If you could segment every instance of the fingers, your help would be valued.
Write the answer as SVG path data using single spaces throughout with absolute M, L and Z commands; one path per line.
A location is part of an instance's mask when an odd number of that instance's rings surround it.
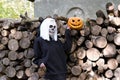
M 41 63 L 40 67 L 42 71 L 46 71 L 46 65 L 45 67 L 44 63 Z

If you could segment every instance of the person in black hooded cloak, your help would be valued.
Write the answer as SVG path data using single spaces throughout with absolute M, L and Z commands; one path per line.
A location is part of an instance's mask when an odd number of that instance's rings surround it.
M 66 76 L 67 70 L 66 61 L 67 57 L 66 53 L 68 53 L 71 49 L 72 41 L 69 27 L 66 28 L 65 35 L 66 40 L 65 43 L 63 43 L 58 39 L 57 32 L 57 25 L 54 19 L 52 18 L 47 18 L 41 23 L 40 30 L 40 36 L 35 39 L 34 42 L 34 51 L 35 55 L 34 58 L 35 58 L 33 62 L 39 66 L 41 68 L 46 68 L 46 72 L 44 77 L 45 79 L 46 80 L 66 80 Z

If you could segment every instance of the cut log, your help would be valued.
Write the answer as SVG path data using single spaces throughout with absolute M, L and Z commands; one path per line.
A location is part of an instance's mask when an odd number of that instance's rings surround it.
M 110 23 L 108 18 L 107 17 L 104 21 L 104 26 L 108 26 Z
M 6 67 L 1 63 L 3 62 L 0 62 L 0 73 L 3 73 Z
M 114 38 L 114 43 L 119 46 L 120 44 L 120 33 L 119 33 L 115 35 Z
M 2 37 L 1 42 L 4 46 L 5 45 L 8 43 L 8 38 L 6 37 Z
M 94 35 L 99 35 L 99 34 L 101 31 L 101 27 L 97 25 L 93 26 L 91 28 L 91 33 Z
M 119 17 L 115 17 L 111 16 L 111 19 L 109 16 L 111 23 L 112 24 L 115 26 L 120 26 L 120 18 Z
M 78 47 L 79 45 L 80 47 L 85 40 L 85 37 L 81 36 L 78 40 L 77 43 Z
M 104 67 L 105 63 L 105 60 L 103 58 L 99 58 L 98 61 L 96 61 L 97 66 L 100 67 Z
M 87 73 L 86 72 L 82 72 L 79 77 L 78 80 L 85 80 L 87 76 Z
M 119 77 L 120 79 L 120 67 L 116 68 L 114 71 L 114 75 L 115 77 Z
M 1 44 L 0 45 L 0 50 L 4 50 L 6 48 L 5 45 Z
M 16 39 L 10 39 L 8 43 L 8 46 L 9 50 L 13 50 L 14 51 L 18 50 L 19 47 L 18 42 Z
M 105 37 L 101 36 L 94 36 L 96 37 L 92 38 L 92 41 L 95 46 L 99 48 L 103 48 L 107 45 L 107 41 Z
M 29 77 L 28 80 L 39 80 L 39 74 L 36 72 L 35 71 L 32 75 L 32 76 Z
M 106 5 L 106 8 L 107 14 L 114 13 L 114 6 L 112 2 L 108 2 Z
M 10 33 L 13 34 L 15 34 L 17 30 L 15 29 L 17 28 L 12 28 L 14 29 L 10 29 Z
M 74 36 L 78 35 L 78 31 L 76 30 L 71 30 L 71 35 Z
M 118 6 L 118 17 L 120 17 L 120 3 Z
M 77 56 L 76 52 L 74 52 L 70 54 L 69 57 L 70 61 L 75 63 L 77 60 Z
M 120 64 L 120 54 L 118 55 L 117 55 L 116 59 L 119 64 Z
M 100 18 L 106 19 L 106 17 L 103 11 L 102 10 L 98 10 L 97 12 L 96 10 L 96 16 L 98 17 L 102 17 Z
M 100 53 L 98 49 L 94 48 L 91 48 L 87 50 L 87 58 L 92 61 L 95 61 L 99 59 L 100 55 Z
M 28 40 L 34 40 L 35 35 L 34 34 L 34 33 L 29 32 L 28 38 L 30 39 Z
M 9 29 L 10 28 L 10 24 L 11 24 L 9 20 L 5 20 L 2 25 L 3 29 Z
M 34 54 L 33 48 L 28 48 L 28 49 L 24 51 L 24 56 L 27 58 L 33 58 Z
M 0 57 L 1 59 L 7 55 L 9 51 L 7 50 L 2 50 L 4 51 L 0 51 Z
M 117 17 L 118 17 L 118 10 L 114 10 L 114 16 Z
M 90 27 L 86 26 L 81 30 L 80 31 L 81 36 L 88 36 L 90 33 Z
M 97 24 L 96 21 L 97 20 L 91 19 L 88 18 L 87 21 L 88 23 L 91 27 L 96 25 Z
M 113 27 L 109 26 L 107 28 L 108 33 L 115 33 L 116 31 L 117 30 Z
M 30 67 L 32 64 L 30 59 L 25 59 L 24 62 L 24 66 L 26 67 Z
M 18 31 L 16 31 L 14 35 L 14 38 L 18 40 L 20 40 L 22 37 L 22 32 Z
M 105 72 L 105 76 L 108 78 L 112 78 L 113 77 L 113 73 L 112 70 L 108 70 Z
M 9 32 L 6 30 L 2 30 L 1 33 L 1 35 L 5 37 L 6 36 L 8 36 Z
M 78 59 L 77 64 L 80 65 L 80 66 L 84 64 L 83 61 L 83 59 Z
M 23 31 L 22 34 L 24 38 L 28 37 L 28 31 Z
M 60 30 L 60 35 L 65 35 L 65 28 L 64 27 L 60 27 L 59 32 Z
M 10 78 L 5 75 L 1 75 L 3 76 L 0 76 L 0 80 L 12 80 Z
M 13 67 L 9 66 L 5 69 L 5 74 L 9 77 L 11 78 L 15 76 L 16 75 L 16 71 Z
M 16 74 L 16 76 L 18 79 L 22 79 L 24 76 L 25 75 L 23 70 L 19 70 Z
M 100 74 L 104 72 L 104 70 L 103 66 L 98 66 L 97 71 L 98 74 Z
M 16 71 L 23 70 L 24 68 L 24 66 L 22 65 L 17 65 L 15 68 Z
M 29 38 L 22 38 L 19 43 L 20 47 L 24 49 L 28 48 L 30 46 L 30 42 Z
M 108 34 L 107 36 L 107 40 L 110 42 L 114 41 L 114 34 Z
M 24 58 L 24 52 L 20 52 L 17 54 L 17 58 L 21 60 Z
M 104 37 L 106 37 L 108 33 L 107 29 L 106 28 L 102 28 L 101 31 L 101 35 Z
M 88 48 L 92 48 L 93 46 L 93 45 L 92 41 L 88 40 L 85 41 L 85 46 Z
M 14 39 L 14 34 L 10 33 L 8 36 L 9 40 L 12 39 Z
M 73 66 L 71 70 L 72 74 L 76 76 L 80 75 L 81 71 L 81 67 L 79 66 Z
M 33 72 L 30 68 L 26 68 L 25 72 L 26 76 L 30 77 L 31 76 Z
M 118 67 L 118 63 L 116 59 L 109 59 L 107 63 L 109 69 L 114 70 Z
M 105 20 L 101 17 L 97 17 L 96 22 L 98 25 L 102 25 L 104 21 Z
M 12 67 L 16 66 L 20 63 L 18 61 L 14 60 L 13 61 L 11 60 L 9 65 Z
M 8 54 L 8 58 L 11 60 L 16 60 L 17 59 L 17 55 L 18 53 L 14 51 L 10 51 Z
M 74 52 L 77 47 L 76 41 L 74 41 L 73 40 L 71 49 L 70 53 Z
M 85 58 L 86 54 L 86 52 L 84 48 L 79 48 L 77 51 L 77 56 L 80 60 L 81 59 Z
M 117 52 L 119 56 L 120 54 L 120 49 L 117 49 Z
M 7 66 L 11 63 L 10 62 L 9 58 L 3 58 L 2 62 L 3 64 L 3 65 Z
M 113 77 L 112 80 L 120 80 L 120 77 Z
M 114 57 L 114 56 L 116 53 L 116 46 L 114 44 L 111 43 L 107 44 L 107 45 L 103 50 L 103 55 L 106 57 Z
M 39 76 L 35 75 L 33 75 L 29 77 L 28 80 L 39 80 Z M 42 80 L 42 79 L 41 78 L 41 80 Z M 43 78 L 43 80 L 44 80 L 44 79 Z
M 81 65 L 81 68 L 85 71 L 91 71 L 92 69 L 92 62 L 88 60 L 86 62 Z
M 77 77 L 71 77 L 71 79 L 69 80 L 77 80 L 79 78 Z

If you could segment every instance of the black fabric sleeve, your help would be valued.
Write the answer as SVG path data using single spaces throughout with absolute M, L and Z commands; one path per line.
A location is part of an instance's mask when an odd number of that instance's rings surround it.
M 34 58 L 33 63 L 37 64 L 39 67 L 41 63 L 44 63 L 44 59 L 42 59 L 42 53 L 40 43 L 40 39 L 38 38 L 37 37 L 34 41 L 33 50 L 34 48 L 34 56 L 35 60 Z
M 68 52 L 66 53 L 70 52 L 72 44 L 72 40 L 70 31 L 71 30 L 67 29 L 66 28 L 65 35 L 66 40 L 64 44 L 64 48 L 65 52 Z

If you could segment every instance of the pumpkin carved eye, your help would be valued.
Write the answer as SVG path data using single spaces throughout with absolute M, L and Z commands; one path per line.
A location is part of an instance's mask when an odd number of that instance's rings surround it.
M 68 19 L 68 23 L 67 23 L 70 28 L 73 29 L 80 30 L 83 26 L 83 20 L 82 22 L 81 18 L 77 17 L 72 17 Z
M 72 22 L 75 22 L 73 19 Z

